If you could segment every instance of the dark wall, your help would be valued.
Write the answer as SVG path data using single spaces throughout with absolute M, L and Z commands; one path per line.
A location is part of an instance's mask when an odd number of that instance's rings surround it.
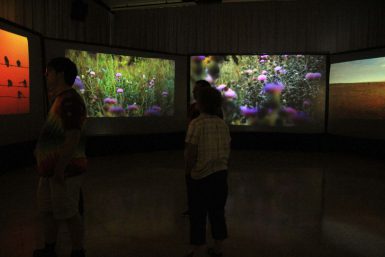
M 159 51 L 173 52 L 182 54 L 197 53 L 240 53 L 263 52 L 337 52 L 385 45 L 385 1 L 370 1 L 340 0 L 338 1 L 281 1 L 194 6 L 157 9 L 123 11 L 115 13 L 113 44 Z
M 109 44 L 111 36 L 110 32 L 113 20 L 112 14 L 103 7 L 93 1 L 87 1 L 88 5 L 88 14 L 84 22 L 76 21 L 71 19 L 71 6 L 72 0 L 0 0 L 0 17 L 8 20 L 38 32 L 47 37 L 73 40 L 96 43 Z

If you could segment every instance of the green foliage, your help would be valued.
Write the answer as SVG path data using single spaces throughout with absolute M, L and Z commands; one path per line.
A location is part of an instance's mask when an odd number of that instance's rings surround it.
M 68 50 L 65 55 L 77 64 L 79 76 L 84 85 L 84 89 L 80 91 L 87 105 L 88 116 L 93 117 L 135 116 L 152 115 L 173 115 L 174 109 L 174 82 L 175 72 L 174 62 L 169 60 L 98 53 L 91 53 L 86 51 Z

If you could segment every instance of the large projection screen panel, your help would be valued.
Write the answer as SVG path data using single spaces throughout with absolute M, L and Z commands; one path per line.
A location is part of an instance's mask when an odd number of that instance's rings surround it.
M 385 139 L 384 126 L 385 128 L 385 49 L 375 49 L 348 53 L 338 54 L 331 56 L 330 81 L 328 133 L 334 134 L 374 139 Z
M 327 78 L 326 65 L 327 67 L 327 55 L 317 54 L 279 54 L 269 55 L 265 54 L 257 55 L 234 55 L 201 55 L 191 56 L 190 63 L 190 91 L 194 86 L 195 82 L 199 80 L 205 80 L 222 92 L 224 118 L 233 131 L 277 132 L 288 133 L 325 133 L 325 109 Z
M 46 49 L 46 62 L 55 57 L 65 56 L 74 61 L 80 73 L 75 82 L 74 86 L 83 97 L 87 106 L 87 116 L 86 129 L 87 135 L 93 136 L 104 135 L 121 135 L 176 132 L 184 131 L 186 124 L 186 118 L 187 62 L 187 57 L 110 47 L 47 39 L 45 43 Z
M 38 35 L 28 30 L 4 21 L 0 20 L 0 120 L 0 145 L 4 145 L 36 140 L 43 123 L 46 109 L 45 104 L 45 97 L 42 54 L 41 37 Z

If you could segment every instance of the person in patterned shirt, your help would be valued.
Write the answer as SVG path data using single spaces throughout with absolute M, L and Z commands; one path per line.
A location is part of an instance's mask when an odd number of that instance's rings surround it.
M 83 244 L 84 231 L 81 217 L 78 210 L 79 197 L 83 179 L 83 174 L 86 170 L 87 161 L 85 153 L 85 136 L 82 129 L 86 118 L 86 108 L 83 99 L 72 87 L 77 75 L 76 65 L 67 58 L 59 57 L 51 60 L 47 65 L 46 76 L 48 95 L 51 105 L 47 118 L 39 137 L 35 151 L 37 163 L 37 170 L 40 177 L 39 182 L 37 196 L 39 211 L 42 221 L 45 243 L 45 247 L 34 251 L 34 257 L 56 257 L 55 248 L 59 223 L 66 223 L 72 240 L 72 250 L 71 257 L 81 257 L 85 256 Z
M 222 99 L 220 93 L 217 89 L 209 87 L 200 89 L 197 94 L 197 106 L 200 112 L 199 116 L 191 121 L 189 125 L 185 141 L 186 145 L 185 151 L 186 173 L 190 175 L 191 179 L 190 185 L 190 243 L 192 246 L 191 252 L 186 256 L 191 257 L 198 255 L 201 251 L 206 242 L 206 220 L 208 215 L 211 224 L 212 236 L 214 240 L 214 248 L 208 248 L 208 254 L 213 257 L 217 257 L 222 256 L 222 241 L 227 238 L 227 228 L 225 220 L 225 205 L 227 198 L 228 187 L 227 184 L 227 168 L 230 151 L 230 136 L 229 129 L 224 120 L 218 117 L 218 109 L 220 108 Z

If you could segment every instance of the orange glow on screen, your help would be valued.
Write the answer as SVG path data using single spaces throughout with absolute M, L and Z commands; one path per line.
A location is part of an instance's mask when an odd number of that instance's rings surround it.
M 28 40 L 28 38 L 0 29 L 0 115 L 15 114 L 24 114 L 30 112 L 30 86 Z

